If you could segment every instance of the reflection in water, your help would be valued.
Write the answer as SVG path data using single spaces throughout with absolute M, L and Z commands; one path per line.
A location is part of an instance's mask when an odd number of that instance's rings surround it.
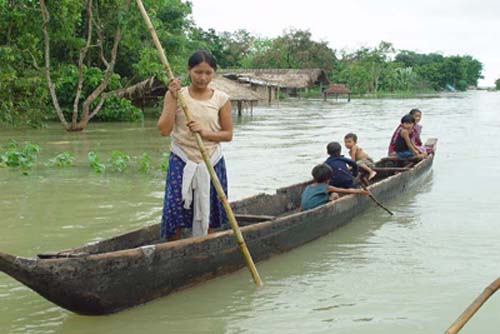
M 415 106 L 423 110 L 424 137 L 435 136 L 439 138 L 434 170 L 420 186 L 385 204 L 397 214 L 390 216 L 376 206 L 355 218 L 351 223 L 312 243 L 258 264 L 266 287 L 256 290 L 247 271 L 243 270 L 118 314 L 104 317 L 84 317 L 62 310 L 6 276 L 0 273 L 0 333 L 165 333 L 357 333 L 426 333 L 444 330 L 483 287 L 499 274 L 497 255 L 500 250 L 499 207 L 500 151 L 496 150 L 500 123 L 496 113 L 500 100 L 500 94 L 475 92 L 466 94 L 448 94 L 435 98 L 355 100 L 347 105 L 303 100 L 283 101 L 277 106 L 262 106 L 235 121 L 234 142 L 224 145 L 230 181 L 230 196 L 232 200 L 276 189 L 308 178 L 312 166 L 326 158 L 325 146 L 329 141 L 342 139 L 346 132 L 358 133 L 360 146 L 376 159 L 385 155 L 388 139 L 403 114 Z M 153 119 L 142 124 L 93 124 L 85 133 L 67 134 L 56 125 L 48 129 L 24 131 L 5 129 L 0 130 L 0 144 L 10 138 L 42 144 L 41 161 L 67 150 L 75 152 L 78 165 L 68 170 L 39 168 L 26 178 L 6 169 L 0 169 L 1 250 L 29 257 L 38 252 L 71 247 L 158 222 L 161 210 L 164 181 L 163 175 L 142 176 L 133 171 L 122 175 L 95 175 L 87 166 L 86 153 L 94 149 L 105 161 L 112 150 L 121 150 L 133 156 L 148 152 L 156 162 L 168 147 L 168 139 L 158 137 Z M 498 324 L 499 302 L 492 300 L 481 313 L 481 318 L 466 327 L 467 332 L 491 333 Z

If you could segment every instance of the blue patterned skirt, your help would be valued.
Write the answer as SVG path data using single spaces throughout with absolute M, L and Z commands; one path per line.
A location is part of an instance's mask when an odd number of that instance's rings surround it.
M 167 172 L 163 210 L 161 224 L 161 237 L 166 238 L 176 234 L 177 228 L 192 228 L 193 213 L 192 204 L 190 209 L 185 209 L 182 197 L 182 186 L 183 170 L 186 163 L 171 151 L 169 159 L 169 164 Z M 209 227 L 214 228 L 219 227 L 227 222 L 227 217 L 222 203 L 218 198 L 216 190 L 211 182 L 210 193 L 210 210 Z M 227 178 L 224 158 L 222 157 L 214 167 L 216 173 L 227 197 Z

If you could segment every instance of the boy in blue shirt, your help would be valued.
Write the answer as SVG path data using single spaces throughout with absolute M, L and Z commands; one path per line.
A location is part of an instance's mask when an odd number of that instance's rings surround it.
M 367 191 L 359 189 L 346 189 L 334 187 L 328 184 L 333 173 L 331 168 L 325 164 L 321 164 L 314 167 L 312 171 L 312 174 L 314 181 L 311 185 L 307 186 L 304 190 L 301 197 L 301 210 L 309 210 L 324 204 L 331 200 L 339 199 L 338 193 L 369 195 Z
M 355 188 L 354 179 L 352 179 L 358 175 L 358 166 L 355 161 L 352 160 L 341 155 L 341 145 L 337 142 L 330 142 L 327 146 L 327 151 L 329 158 L 325 162 L 333 171 L 329 184 L 335 187 L 348 189 L 349 188 Z

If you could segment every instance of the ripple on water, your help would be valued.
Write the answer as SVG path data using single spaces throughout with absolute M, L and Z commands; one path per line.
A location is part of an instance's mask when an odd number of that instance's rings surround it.
M 236 199 L 262 192 L 274 192 L 276 188 L 309 179 L 312 166 L 326 158 L 325 145 L 332 140 L 340 141 L 347 132 L 357 132 L 362 147 L 375 159 L 385 156 L 388 139 L 402 115 L 415 106 L 423 110 L 424 137 L 435 136 L 439 137 L 438 150 L 432 173 L 423 185 L 384 204 L 397 213 L 392 218 L 375 206 L 354 219 L 351 223 L 312 243 L 257 265 L 266 285 L 263 289 L 255 290 L 245 270 L 110 317 L 94 318 L 80 317 L 59 309 L 5 275 L 0 275 L 0 328 L 7 328 L 7 333 L 104 333 L 112 334 L 177 332 L 196 333 L 394 333 L 426 333 L 441 330 L 498 274 L 500 210 L 498 206 L 500 177 L 500 151 L 489 148 L 498 146 L 500 139 L 494 132 L 500 125 L 497 112 L 500 95 L 478 92 L 462 95 L 445 95 L 440 98 L 356 100 L 348 104 L 302 100 L 280 103 L 279 107 L 262 107 L 254 109 L 254 115 L 235 119 L 234 141 L 224 147 L 230 182 L 230 199 Z M 159 139 L 153 121 L 146 121 L 145 126 L 95 124 L 85 133 L 69 136 L 53 129 L 0 131 L 0 142 L 12 137 L 23 141 L 27 137 L 43 146 L 41 160 L 54 156 L 61 148 L 74 150 L 79 162 L 75 168 L 66 170 L 38 170 L 28 177 L 18 177 L 0 168 L 0 206 L 2 235 L 0 239 L 1 250 L 17 254 L 33 254 L 40 250 L 63 249 L 98 240 L 159 221 L 163 197 L 164 175 L 153 176 L 151 180 L 129 174 L 117 175 L 97 175 L 88 169 L 86 154 L 91 149 L 98 151 L 104 160 L 114 148 L 139 157 L 146 149 L 161 153 L 168 145 L 168 140 Z M 493 302 L 470 328 L 470 332 L 493 333 L 499 310 Z M 57 141 L 69 141 L 63 145 L 43 144 Z

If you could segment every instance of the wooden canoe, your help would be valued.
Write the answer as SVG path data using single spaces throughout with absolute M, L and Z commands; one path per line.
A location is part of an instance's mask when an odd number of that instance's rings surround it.
M 159 225 L 152 225 L 141 229 L 81 247 L 58 252 L 40 254 L 35 258 L 19 257 L 0 252 L 0 270 L 29 287 L 45 298 L 62 307 L 79 314 L 92 315 L 103 315 L 119 311 L 194 285 L 212 278 L 236 271 L 246 266 L 231 231 L 227 228 L 204 237 L 191 238 L 170 242 L 159 240 Z M 275 194 L 261 194 L 231 203 L 240 223 L 242 232 L 255 262 L 260 261 L 289 250 L 320 237 L 351 221 L 354 216 L 374 205 L 368 197 L 349 195 L 311 210 L 299 212 L 300 196 L 303 188 L 309 182 L 305 182 L 276 190 Z M 431 170 L 435 152 L 422 160 L 384 158 L 377 162 L 378 175 L 368 189 L 381 201 L 387 201 L 409 188 Z M 429 139 L 426 144 L 434 149 L 437 139 Z

